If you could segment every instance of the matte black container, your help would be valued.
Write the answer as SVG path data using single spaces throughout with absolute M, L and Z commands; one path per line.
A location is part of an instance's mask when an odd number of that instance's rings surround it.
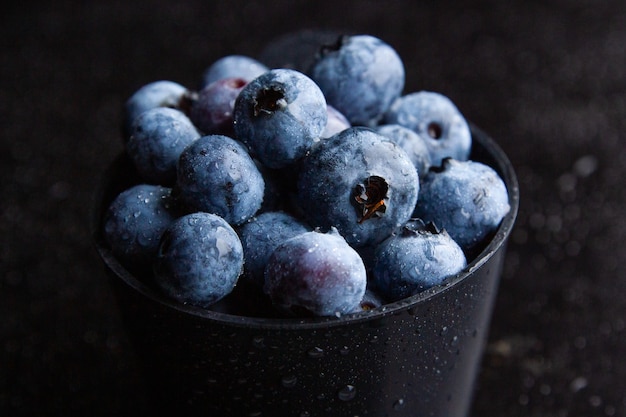
M 471 158 L 493 166 L 503 178 L 508 188 L 511 209 L 492 239 L 463 272 L 449 279 L 446 284 L 409 298 L 372 311 L 339 318 L 293 319 L 247 317 L 185 306 L 172 301 L 125 269 L 113 256 L 102 239 L 100 225 L 102 212 L 114 196 L 133 182 L 130 166 L 122 157 L 107 172 L 97 199 L 93 222 L 96 246 L 112 278 L 112 284 L 129 334 L 154 394 L 155 409 L 177 415 L 299 417 L 466 416 L 470 405 L 474 382 L 479 368 L 501 272 L 507 240 L 514 224 L 519 204 L 519 191 L 515 173 L 505 153 L 484 133 L 473 126 L 473 152 Z

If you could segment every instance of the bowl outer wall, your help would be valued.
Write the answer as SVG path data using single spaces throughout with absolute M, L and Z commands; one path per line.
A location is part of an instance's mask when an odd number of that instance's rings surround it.
M 509 235 L 514 225 L 519 205 L 519 189 L 514 169 L 504 152 L 483 131 L 472 125 L 473 149 L 471 159 L 486 163 L 496 169 L 507 185 L 511 209 L 489 243 L 464 271 L 447 280 L 446 284 L 373 311 L 335 318 L 289 319 L 245 317 L 206 310 L 176 303 L 135 277 L 117 261 L 105 244 L 99 231 L 103 209 L 115 194 L 137 180 L 129 171 L 128 161 L 120 157 L 105 175 L 102 186 L 95 196 L 92 226 L 96 247 L 104 262 L 130 339 L 143 366 L 146 379 L 154 390 L 157 409 L 216 415 L 324 416 L 371 415 L 413 416 L 418 415 L 465 416 L 469 408 L 475 380 L 486 338 Z

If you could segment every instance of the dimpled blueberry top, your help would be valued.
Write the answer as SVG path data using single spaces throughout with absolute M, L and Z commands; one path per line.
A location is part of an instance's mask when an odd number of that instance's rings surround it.
M 279 211 L 266 212 L 254 217 L 240 227 L 240 234 L 245 256 L 245 261 L 244 278 L 262 287 L 264 283 L 264 269 L 270 256 L 276 247 L 284 241 L 299 234 L 310 231 L 310 228 L 292 215 Z
M 177 110 L 165 107 L 157 107 L 144 112 L 135 119 L 131 127 L 130 136 L 126 144 L 127 155 L 132 159 L 139 174 L 148 181 L 170 186 L 174 184 L 176 177 L 176 167 L 179 156 L 186 147 L 201 136 L 189 118 L 183 113 Z
M 464 250 L 468 251 L 485 239 L 487 235 L 495 230 L 510 209 L 506 186 L 495 170 L 485 164 L 475 161 L 457 161 L 453 159 L 447 158 L 439 169 L 431 169 L 422 181 L 420 199 L 417 203 L 414 215 L 426 222 L 434 222 L 438 227 L 446 229 L 449 234 Z
M 360 127 L 351 127 L 320 143 L 303 162 L 297 186 L 297 201 L 305 217 L 313 227 L 320 227 L 327 230 L 334 225 L 349 244 L 358 247 L 379 243 L 410 219 L 418 196 L 419 182 L 415 167 L 404 150 L 383 136 L 368 128 Z M 363 193 L 367 187 L 370 192 L 369 201 L 358 202 L 357 197 L 367 201 L 367 196 L 354 195 Z M 375 196 L 377 189 L 382 195 Z M 364 216 L 364 212 L 369 212 L 369 217 Z M 368 180 L 373 184 L 369 187 L 367 186 Z M 382 204 L 376 208 L 377 202 Z M 378 179 L 375 183 L 371 179 Z
M 360 255 L 332 228 L 328 233 L 313 231 L 301 234 L 287 240 L 277 247 L 271 255 L 265 270 L 265 291 L 270 297 L 275 305 L 282 310 L 301 315 L 306 312 L 310 314 L 325 316 L 347 314 L 358 310 L 366 289 L 367 278 L 364 264 Z
M 399 97 L 404 87 L 405 79 L 404 65 L 400 57 L 392 47 L 378 38 L 367 35 L 341 36 L 336 44 L 324 47 L 309 72 L 311 77 L 320 87 L 324 93 L 329 104 L 333 106 L 338 110 L 354 125 L 363 125 L 370 126 L 377 122 L 395 99 Z
M 172 209 L 173 203 L 170 189 L 159 185 L 143 184 L 138 184 L 120 193 L 111 203 L 107 209 L 103 223 L 103 233 L 114 254 L 121 259 L 134 265 L 149 266 L 157 252 L 160 238 L 163 231 L 176 219 Z
M 156 281 L 166 294 L 184 303 L 188 303 L 202 307 L 207 307 L 224 297 L 232 291 L 243 268 L 243 248 L 235 231 L 225 220 L 214 214 L 198 212 L 182 216 L 172 223 L 163 235 L 154 268 Z
M 395 234 L 387 239 L 375 249 L 375 261 L 372 275 L 374 284 L 380 293 L 389 301 L 396 301 L 414 295 L 431 287 L 442 283 L 446 278 L 459 272 L 466 266 L 466 258 L 461 248 L 449 235 L 445 230 L 441 231 L 426 227 L 422 223 L 421 227 L 415 228 L 405 227 L 401 233 Z
M 307 76 L 297 71 L 289 69 L 274 69 L 263 74 L 245 86 L 236 100 L 234 110 L 234 126 L 236 137 L 248 147 L 251 154 L 267 167 L 274 168 L 284 168 L 304 156 L 319 138 L 326 126 L 328 117 L 325 98 L 319 87 Z
M 388 124 L 398 124 L 406 127 L 418 133 L 424 140 L 430 152 L 432 165 L 438 166 L 444 158 L 449 157 L 459 160 L 467 160 L 471 150 L 471 133 L 468 123 L 453 102 L 447 97 L 439 93 L 426 91 L 421 91 L 404 95 L 395 101 L 385 115 L 384 122 Z
M 197 140 L 184 150 L 179 158 L 177 181 L 175 190 L 188 211 L 204 211 L 217 214 L 233 225 L 241 224 L 250 218 L 258 211 L 262 204 L 265 186 L 263 177 L 244 146 L 233 139 L 223 135 L 208 135 Z

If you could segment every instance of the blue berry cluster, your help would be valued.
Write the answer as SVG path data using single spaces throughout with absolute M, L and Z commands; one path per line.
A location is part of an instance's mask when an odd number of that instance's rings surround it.
M 123 136 L 126 153 L 141 182 L 118 195 L 109 205 L 103 217 L 102 233 L 113 253 L 124 265 L 149 269 L 153 284 L 169 297 L 182 303 L 237 314 L 245 309 L 227 303 L 237 291 L 263 297 L 273 310 L 266 315 L 337 316 L 366 311 L 416 294 L 439 284 L 463 270 L 491 237 L 509 210 L 507 187 L 491 167 L 470 159 L 472 140 L 469 125 L 450 98 L 432 91 L 404 92 L 405 72 L 401 58 L 389 44 L 371 35 L 345 35 L 303 56 L 311 41 L 292 54 L 301 60 L 292 67 L 273 68 L 250 56 L 228 55 L 210 64 L 194 90 L 171 81 L 157 81 L 142 86 L 129 97 L 124 108 Z

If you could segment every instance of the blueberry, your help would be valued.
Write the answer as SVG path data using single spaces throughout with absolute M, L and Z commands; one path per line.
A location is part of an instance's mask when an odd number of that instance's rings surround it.
M 212 82 L 198 92 L 197 98 L 192 104 L 189 113 L 189 117 L 199 130 L 206 134 L 219 134 L 234 137 L 233 118 L 234 104 L 236 99 L 240 92 L 247 83 L 246 79 L 240 78 L 225 78 Z
M 418 133 L 424 140 L 430 152 L 432 165 L 440 165 L 443 158 L 450 157 L 459 160 L 467 160 L 470 154 L 472 138 L 468 123 L 456 106 L 449 98 L 439 93 L 427 91 L 421 91 L 404 95 L 396 100 L 385 115 L 384 122 L 388 124 L 398 124 L 406 127 Z
M 352 312 L 356 313 L 360 312 L 369 311 L 381 307 L 384 303 L 382 297 L 375 291 L 367 287 L 365 293 L 357 308 Z
M 163 234 L 154 266 L 155 279 L 159 287 L 169 296 L 181 302 L 206 308 L 229 294 L 236 284 L 243 268 L 243 249 L 238 236 L 231 226 L 222 218 L 214 214 L 198 212 L 182 216 L 172 223 Z
M 213 62 L 203 73 L 200 88 L 201 89 L 216 81 L 226 78 L 241 78 L 249 82 L 270 69 L 258 60 L 251 57 L 243 55 L 227 55 Z
M 388 138 L 406 151 L 407 154 L 415 166 L 419 177 L 425 175 L 431 165 L 431 159 L 429 150 L 424 140 L 417 133 L 410 129 L 396 124 L 384 124 L 376 127 L 376 131 Z
M 275 169 L 289 166 L 305 155 L 319 138 L 327 124 L 327 117 L 326 101 L 319 87 L 307 76 L 297 71 L 288 69 L 274 69 L 263 74 L 245 86 L 236 100 L 234 114 L 236 138 L 248 146 L 252 155 L 265 165 Z
M 186 147 L 201 136 L 187 116 L 180 111 L 164 107 L 157 107 L 144 112 L 135 119 L 131 127 L 130 136 L 126 144 L 126 150 L 141 177 L 147 181 L 169 186 L 174 184 L 176 177 L 176 167 L 179 156 Z
M 422 181 L 421 185 L 420 198 L 416 205 L 414 215 L 427 222 L 433 222 L 439 227 L 446 229 L 452 238 L 467 252 L 483 242 L 486 237 L 497 228 L 503 218 L 510 209 L 506 186 L 495 170 L 485 164 L 475 161 L 458 161 L 447 157 L 439 168 L 431 168 Z
M 350 122 L 346 119 L 347 118 L 331 105 L 327 105 L 327 111 L 328 115 L 326 127 L 321 135 L 321 138 L 328 138 L 346 129 L 351 126 Z
M 233 225 L 241 224 L 250 218 L 258 211 L 262 204 L 265 187 L 263 177 L 252 159 L 243 145 L 231 138 L 221 135 L 208 135 L 200 138 L 194 142 L 183 151 L 179 159 L 176 185 L 174 189 L 177 197 L 188 212 L 199 211 L 204 211 L 217 214 Z
M 359 255 L 339 234 L 335 229 L 325 233 L 314 231 L 301 234 L 287 240 L 277 247 L 271 255 L 265 270 L 265 291 L 270 297 L 274 305 L 281 310 L 297 315 L 338 316 L 356 311 L 365 293 L 367 280 L 365 268 Z
M 329 104 L 344 114 L 351 124 L 372 126 L 381 118 L 395 99 L 399 97 L 404 87 L 405 73 L 403 62 L 392 47 L 378 38 L 367 35 L 340 36 L 336 44 L 323 47 L 309 73 L 311 77 L 320 87 L 324 93 Z
M 445 279 L 461 271 L 466 265 L 466 258 L 461 248 L 444 230 L 440 231 L 432 224 L 408 223 L 413 227 L 407 226 L 401 232 L 388 238 L 376 248 L 372 278 L 375 286 L 387 301 L 396 301 L 414 295 L 434 286 L 443 283 Z
M 297 185 L 297 202 L 304 217 L 312 227 L 320 227 L 325 231 L 334 225 L 351 245 L 358 247 L 379 243 L 410 219 L 418 196 L 419 184 L 417 172 L 406 152 L 383 136 L 368 128 L 360 127 L 351 127 L 322 142 L 303 160 Z
M 125 103 L 124 108 L 124 125 L 123 123 L 124 139 L 126 140 L 130 134 L 131 126 L 136 117 L 145 111 L 153 108 L 162 107 L 168 107 L 185 111 L 188 97 L 191 93 L 187 88 L 180 84 L 172 81 L 164 80 L 152 82 L 142 86 L 131 95 Z
M 266 212 L 254 217 L 242 225 L 239 232 L 244 250 L 245 262 L 244 276 L 247 281 L 252 282 L 262 287 L 264 283 L 264 270 L 268 260 L 274 249 L 286 240 L 297 235 L 310 231 L 310 228 L 292 215 L 279 211 Z
M 149 184 L 139 184 L 123 191 L 112 201 L 105 213 L 103 224 L 103 234 L 114 255 L 127 264 L 142 267 L 150 265 L 157 253 L 160 238 L 164 230 L 175 220 L 174 203 L 171 193 L 171 188 Z

